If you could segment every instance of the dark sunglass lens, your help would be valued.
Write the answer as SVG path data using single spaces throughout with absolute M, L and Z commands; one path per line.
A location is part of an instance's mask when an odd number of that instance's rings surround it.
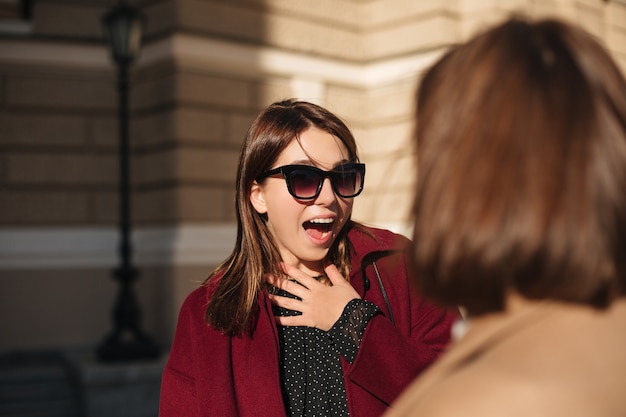
M 297 198 L 311 198 L 315 196 L 317 192 L 317 189 L 320 183 L 320 175 L 314 171 L 310 171 L 305 169 L 299 169 L 292 171 L 289 175 L 289 181 L 290 187 Z
M 356 170 L 351 169 L 349 170 L 344 170 L 336 173 L 335 178 L 334 177 L 336 192 L 341 196 L 346 197 L 350 197 L 355 195 L 359 191 L 362 181 L 362 177 L 360 172 Z

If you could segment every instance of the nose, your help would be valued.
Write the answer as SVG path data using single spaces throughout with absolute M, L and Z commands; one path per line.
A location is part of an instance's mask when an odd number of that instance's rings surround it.
M 333 189 L 329 178 L 325 178 L 322 184 L 322 189 L 321 187 L 320 193 L 316 199 L 316 204 L 325 205 L 329 205 L 336 201 L 337 197 Z

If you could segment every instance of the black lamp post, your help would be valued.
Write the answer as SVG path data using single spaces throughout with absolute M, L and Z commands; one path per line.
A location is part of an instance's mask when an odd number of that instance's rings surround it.
M 159 350 L 153 342 L 139 327 L 140 309 L 132 288 L 132 284 L 138 276 L 138 272 L 132 263 L 131 226 L 130 215 L 130 155 L 128 119 L 128 68 L 139 52 L 145 20 L 143 15 L 135 9 L 122 2 L 102 17 L 106 38 L 110 44 L 113 58 L 118 67 L 119 112 L 119 214 L 120 244 L 119 248 L 120 262 L 113 274 L 120 285 L 113 313 L 114 329 L 97 349 L 99 359 L 106 362 L 142 359 L 153 359 L 159 357 Z

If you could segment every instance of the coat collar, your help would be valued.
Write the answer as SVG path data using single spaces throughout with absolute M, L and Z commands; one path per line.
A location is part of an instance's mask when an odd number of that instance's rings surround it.
M 396 251 L 405 250 L 408 246 L 409 240 L 405 237 L 383 229 L 367 227 L 357 224 L 353 224 L 348 233 L 348 237 L 352 245 L 352 263 L 358 262 L 359 263 L 367 256 L 377 252 Z
M 394 252 L 399 252 L 405 250 L 408 246 L 409 241 L 406 237 L 391 232 L 387 230 L 370 227 L 366 227 L 359 224 L 353 224 L 348 233 L 348 238 L 352 246 L 351 253 L 351 264 L 350 283 L 362 298 L 367 291 L 366 279 L 363 272 L 374 262 Z

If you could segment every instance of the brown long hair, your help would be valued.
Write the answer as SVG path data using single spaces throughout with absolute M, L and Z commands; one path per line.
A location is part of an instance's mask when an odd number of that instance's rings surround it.
M 281 256 L 266 224 L 265 217 L 255 211 L 249 199 L 252 184 L 261 174 L 270 169 L 285 148 L 305 130 L 312 126 L 325 131 L 341 140 L 348 150 L 350 160 L 359 161 L 355 139 L 346 124 L 335 115 L 320 106 L 311 103 L 290 99 L 271 104 L 258 115 L 247 132 L 240 154 L 236 184 L 237 239 L 232 253 L 213 273 L 204 284 L 211 284 L 211 277 L 219 277 L 216 289 L 207 306 L 206 321 L 214 328 L 228 335 L 238 335 L 251 330 L 255 305 L 258 293 L 264 284 L 263 273 L 269 273 L 279 276 L 283 273 L 279 267 Z M 347 278 L 350 270 L 349 244 L 347 238 L 347 230 L 355 224 L 349 218 L 329 251 L 329 258 Z
M 534 299 L 549 298 L 606 307 L 626 287 L 626 82 L 616 65 L 597 41 L 581 29 L 557 20 L 532 22 L 519 18 L 511 19 L 452 49 L 425 74 L 417 94 L 415 142 L 418 162 L 417 185 L 413 209 L 415 219 L 413 261 L 420 286 L 425 293 L 446 304 L 465 306 L 471 315 L 503 309 L 505 292 L 512 290 Z

